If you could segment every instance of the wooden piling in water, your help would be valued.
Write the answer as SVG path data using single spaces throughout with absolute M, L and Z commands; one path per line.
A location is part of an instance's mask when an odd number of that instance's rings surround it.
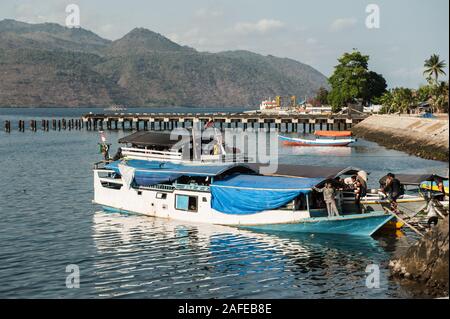
M 10 133 L 11 127 L 11 122 L 8 120 L 6 120 L 4 124 L 5 132 Z

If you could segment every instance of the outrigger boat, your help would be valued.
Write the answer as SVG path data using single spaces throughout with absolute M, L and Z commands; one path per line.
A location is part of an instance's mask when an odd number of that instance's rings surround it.
M 280 135 L 279 138 L 283 143 L 284 145 L 291 146 L 319 146 L 338 147 L 347 146 L 352 143 L 356 142 L 356 140 L 352 138 L 352 131 L 316 131 L 315 133 L 316 139 L 309 139 L 289 137 Z
M 434 196 L 438 191 L 437 185 L 436 181 L 441 180 L 447 187 L 445 193 L 448 194 L 448 178 L 443 177 L 433 174 L 396 174 L 396 177 L 400 182 L 405 192 L 396 200 L 400 210 L 407 215 L 414 215 L 426 208 L 428 200 L 431 196 L 432 191 Z M 366 196 L 361 199 L 361 203 L 366 210 L 371 211 L 378 211 L 383 209 L 383 207 L 390 207 L 390 202 L 386 195 L 377 189 L 369 189 Z M 344 192 L 344 202 L 349 203 L 354 202 L 354 194 L 350 192 Z M 448 207 L 448 198 L 440 202 L 444 207 Z M 384 176 L 380 181 L 380 185 L 385 178 Z M 430 189 L 433 184 L 432 190 Z
M 107 211 L 130 213 L 198 223 L 203 223 L 230 226 L 255 230 L 292 232 L 325 233 L 370 236 L 394 217 L 381 210 L 362 214 L 344 213 L 336 217 L 328 217 L 323 205 L 320 194 L 314 191 L 314 187 L 322 185 L 327 179 L 340 175 L 351 175 L 358 171 L 353 168 L 339 169 L 285 165 L 280 165 L 277 173 L 268 175 L 259 174 L 259 164 L 226 163 L 205 165 L 189 165 L 171 162 L 134 159 L 121 160 L 106 164 L 102 161 L 94 166 L 94 203 L 101 205 Z M 315 177 L 301 177 L 301 175 L 310 175 L 314 173 Z

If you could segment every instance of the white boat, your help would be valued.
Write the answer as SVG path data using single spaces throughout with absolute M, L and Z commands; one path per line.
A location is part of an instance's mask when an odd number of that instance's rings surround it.
M 183 163 L 187 165 L 205 165 L 220 162 L 247 162 L 252 160 L 236 149 L 230 148 L 221 142 L 221 136 L 217 135 L 214 139 L 209 140 L 207 144 L 200 140 L 201 145 L 197 145 L 197 150 L 193 148 L 194 139 L 190 131 L 181 131 L 174 135 L 164 132 L 139 131 L 120 139 L 119 143 L 127 145 L 121 148 L 121 155 L 128 159 L 171 162 L 174 163 Z
M 106 108 L 104 108 L 104 111 L 112 111 L 114 112 L 125 111 L 128 109 L 125 106 L 115 105 L 111 106 L 110 106 Z
M 313 139 L 297 138 L 284 136 L 279 136 L 279 138 L 283 143 L 284 145 L 291 146 L 303 146 L 332 147 L 347 146 L 353 143 L 357 140 L 352 138 L 352 133 L 349 131 L 316 131 L 315 134 L 316 137 Z
M 94 167 L 94 203 L 101 205 L 105 211 L 123 212 L 190 222 L 231 226 L 249 229 L 269 231 L 325 233 L 370 236 L 394 217 L 382 211 L 361 214 L 342 214 L 336 217 L 328 217 L 325 208 L 318 206 L 314 198 L 313 187 L 323 182 L 324 178 L 301 178 L 294 176 L 265 176 L 258 174 L 254 166 L 234 163 L 213 165 L 186 165 L 178 163 L 132 159 L 123 161 L 116 161 L 105 166 L 101 164 Z M 350 168 L 338 173 L 353 173 L 354 169 Z M 309 168 L 310 173 L 321 168 Z

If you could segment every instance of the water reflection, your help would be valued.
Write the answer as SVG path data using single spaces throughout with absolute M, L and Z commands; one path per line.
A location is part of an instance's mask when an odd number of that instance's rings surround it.
M 333 156 L 346 157 L 351 156 L 352 152 L 351 147 L 331 147 L 317 146 L 313 147 L 303 146 L 289 146 L 289 149 L 284 149 L 283 152 L 284 155 L 304 155 L 315 156 L 313 155 L 320 156 Z
M 392 284 L 387 282 L 387 272 L 382 270 L 382 288 L 369 290 L 365 285 L 365 268 L 368 264 L 381 263 L 388 258 L 386 251 L 372 238 L 346 236 L 270 233 L 259 233 L 222 226 L 193 224 L 153 218 L 96 212 L 93 221 L 93 237 L 98 256 L 94 264 L 96 277 L 95 288 L 96 294 L 101 297 L 201 298 L 327 298 L 382 297 L 388 295 Z

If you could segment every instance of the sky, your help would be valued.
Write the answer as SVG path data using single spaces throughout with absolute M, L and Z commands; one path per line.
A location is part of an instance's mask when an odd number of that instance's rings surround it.
M 200 51 L 216 52 L 230 50 L 249 50 L 260 54 L 291 58 L 310 65 L 327 76 L 331 75 L 339 57 L 344 53 L 357 49 L 370 56 L 369 68 L 385 77 L 390 87 L 416 87 L 426 83 L 423 73 L 423 61 L 435 52 L 449 64 L 449 0 L 443 0 L 249 0 L 78 0 L 0 0 L 0 19 L 9 18 L 31 23 L 54 22 L 65 25 L 66 15 L 65 9 L 70 3 L 79 5 L 81 27 L 88 29 L 107 39 L 117 40 L 135 27 L 143 27 L 159 33 L 180 44 L 190 46 Z M 375 4 L 379 10 L 379 28 L 368 28 L 365 21 L 373 11 L 366 12 L 367 5 Z

